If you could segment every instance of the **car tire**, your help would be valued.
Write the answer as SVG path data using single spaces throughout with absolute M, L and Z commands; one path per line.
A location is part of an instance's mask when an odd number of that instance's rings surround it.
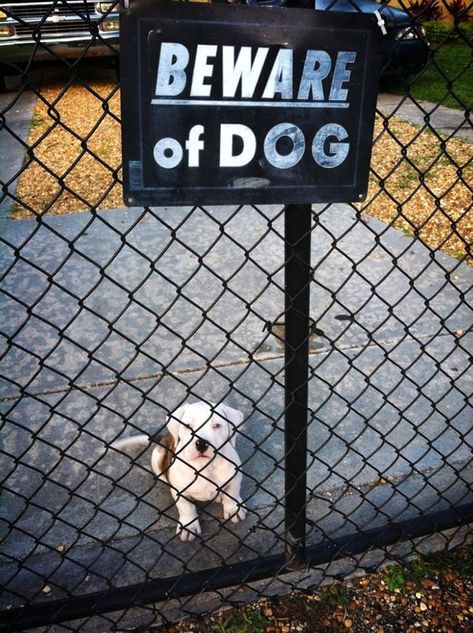
M 0 75 L 0 94 L 2 94 L 6 92 L 6 84 L 5 77 L 2 75 Z

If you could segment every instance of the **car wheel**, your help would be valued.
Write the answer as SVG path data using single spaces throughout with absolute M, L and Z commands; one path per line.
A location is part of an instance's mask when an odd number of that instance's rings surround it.
M 0 94 L 2 94 L 6 92 L 6 84 L 5 77 L 2 75 L 0 75 Z

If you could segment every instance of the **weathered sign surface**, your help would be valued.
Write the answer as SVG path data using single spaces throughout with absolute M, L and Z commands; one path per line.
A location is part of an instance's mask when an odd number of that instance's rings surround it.
M 380 36 L 375 16 L 312 11 L 307 9 L 257 8 L 239 5 L 218 5 L 157 2 L 153 0 L 133 0 L 121 17 L 121 55 L 124 188 L 127 205 L 281 203 L 357 201 L 366 195 L 380 61 Z

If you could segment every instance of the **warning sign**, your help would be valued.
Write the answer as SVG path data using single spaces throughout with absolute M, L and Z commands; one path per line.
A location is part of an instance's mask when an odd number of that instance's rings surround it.
M 375 16 L 246 6 L 173 3 L 165 4 L 149 0 L 135 0 L 121 17 L 121 56 L 124 180 L 125 198 L 128 205 L 279 203 L 358 201 L 366 195 L 380 60 L 380 38 Z

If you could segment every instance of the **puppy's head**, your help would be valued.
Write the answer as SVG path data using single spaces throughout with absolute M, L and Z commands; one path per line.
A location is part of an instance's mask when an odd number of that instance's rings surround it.
M 215 453 L 220 453 L 227 442 L 234 446 L 236 441 L 236 428 L 243 422 L 243 414 L 236 410 L 223 404 L 213 407 L 203 401 L 192 404 L 186 404 L 178 408 L 169 418 L 167 425 L 169 432 L 173 435 L 176 445 L 176 452 L 181 459 L 187 462 L 198 461 L 204 463 L 214 457 Z

